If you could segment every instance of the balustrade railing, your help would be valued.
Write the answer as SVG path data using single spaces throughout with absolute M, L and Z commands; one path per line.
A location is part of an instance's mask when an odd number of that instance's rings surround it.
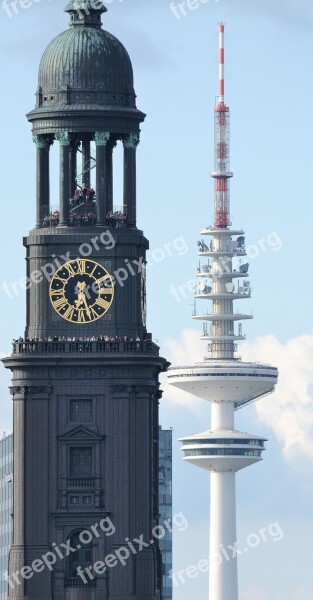
M 148 354 L 156 356 L 159 354 L 159 348 L 154 342 L 150 341 L 84 341 L 73 341 L 13 341 L 13 354 L 66 354 L 75 353 L 124 354 L 122 353 Z

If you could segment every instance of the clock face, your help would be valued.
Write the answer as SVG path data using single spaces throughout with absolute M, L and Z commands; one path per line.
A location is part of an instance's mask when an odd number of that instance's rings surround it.
M 78 258 L 78 259 L 67 262 L 56 271 L 51 281 L 49 290 L 50 300 L 55 311 L 64 319 L 71 322 L 79 324 L 87 324 L 95 321 L 103 316 L 108 311 L 112 304 L 114 296 L 114 288 L 113 281 L 108 271 L 100 264 L 92 260 Z

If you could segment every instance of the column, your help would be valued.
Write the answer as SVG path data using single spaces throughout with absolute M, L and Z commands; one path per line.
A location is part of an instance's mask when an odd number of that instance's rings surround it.
M 209 588 L 209 600 L 238 600 L 237 556 L 233 556 L 232 548 L 236 546 L 236 510 L 235 487 L 235 472 L 211 472 L 210 503 L 210 565 Z
M 13 397 L 13 422 L 14 426 L 13 455 L 14 459 L 13 488 L 14 517 L 13 528 L 13 543 L 10 550 L 9 563 L 9 575 L 20 571 L 25 564 L 25 407 L 27 391 L 27 387 L 19 387 L 11 387 L 10 391 Z M 15 585 L 14 589 L 9 588 L 9 599 L 24 598 L 25 590 L 25 582 L 23 579 L 20 585 Z
M 106 146 L 106 150 L 107 172 L 107 212 L 113 211 L 113 151 L 117 144 L 116 142 L 112 142 Z
M 124 147 L 124 209 L 127 213 L 127 224 L 135 228 L 136 224 L 136 149 L 139 143 L 139 134 L 131 134 L 123 141 Z
M 60 197 L 59 204 L 60 216 L 60 220 L 59 224 L 62 226 L 68 226 L 69 213 L 70 187 L 70 179 L 69 175 L 70 169 L 70 136 L 68 132 L 58 132 L 55 136 L 59 142 L 60 146 Z
M 108 212 L 108 204 L 107 165 L 107 158 L 106 149 L 110 136 L 110 132 L 95 132 L 96 156 L 96 203 L 97 225 L 102 226 L 105 224 L 107 212 Z
M 27 399 L 25 409 L 25 439 L 24 448 L 25 456 L 24 460 L 25 470 L 25 490 L 24 507 L 25 521 L 24 525 L 25 533 L 25 542 L 26 564 L 32 564 L 34 560 L 39 559 L 49 551 L 51 542 L 50 533 L 51 529 L 47 515 L 51 513 L 51 490 L 56 480 L 52 483 L 50 466 L 51 458 L 51 440 L 49 408 L 54 400 L 51 395 L 52 387 L 48 385 L 38 385 L 38 381 L 34 380 L 28 388 Z M 51 583 L 52 573 L 46 569 L 39 573 L 34 575 L 27 583 L 25 596 L 29 599 L 52 600 L 52 588 Z M 46 374 L 43 370 L 43 382 Z
M 82 143 L 82 185 L 88 187 L 86 188 L 90 188 L 90 155 L 91 151 L 90 140 L 83 140 Z
M 70 153 L 69 160 L 70 164 L 69 168 L 70 186 L 70 197 L 73 198 L 77 185 L 76 181 L 77 175 L 77 152 L 80 141 L 79 143 L 77 140 L 73 140 L 70 146 Z
M 37 153 L 37 164 L 36 187 L 36 227 L 42 226 L 43 224 L 44 217 L 50 213 L 50 191 L 49 168 L 49 158 L 50 142 L 47 137 L 40 135 L 33 135 L 33 141 L 36 145 Z

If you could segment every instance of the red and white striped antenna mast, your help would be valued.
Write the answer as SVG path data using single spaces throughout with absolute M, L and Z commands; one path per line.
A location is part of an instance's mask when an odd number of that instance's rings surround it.
M 220 23 L 219 28 L 219 102 L 224 103 L 225 84 L 224 73 L 225 58 L 224 45 L 224 23 Z
M 216 180 L 215 191 L 215 220 L 214 224 L 217 229 L 224 229 L 231 225 L 230 218 L 229 180 L 234 174 L 230 172 L 229 159 L 230 152 L 229 135 L 230 130 L 229 125 L 229 109 L 225 104 L 224 100 L 225 88 L 225 68 L 224 33 L 225 27 L 223 23 L 219 23 L 219 92 L 218 103 L 215 107 L 215 169 L 211 176 Z

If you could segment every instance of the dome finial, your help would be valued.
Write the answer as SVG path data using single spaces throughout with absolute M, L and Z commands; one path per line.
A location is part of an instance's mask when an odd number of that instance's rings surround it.
M 102 0 L 70 0 L 67 5 L 64 11 L 71 14 L 71 25 L 89 25 L 101 27 L 101 13 L 107 12 L 107 8 L 103 4 Z

